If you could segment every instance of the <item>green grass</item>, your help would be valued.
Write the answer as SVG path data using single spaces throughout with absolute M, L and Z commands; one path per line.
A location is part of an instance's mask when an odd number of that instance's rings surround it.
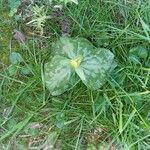
M 148 1 L 139 1 L 95 0 L 81 0 L 79 5 L 70 5 L 66 7 L 64 13 L 66 17 L 70 18 L 71 24 L 71 37 L 84 37 L 91 41 L 97 47 L 104 47 L 109 49 L 114 52 L 118 66 L 105 85 L 97 91 L 89 91 L 81 82 L 73 89 L 60 96 L 56 97 L 51 96 L 43 83 L 43 64 L 48 61 L 51 56 L 51 43 L 57 39 L 60 35 L 60 28 L 56 20 L 47 20 L 46 27 L 46 31 L 52 35 L 48 38 L 40 37 L 29 35 L 30 39 L 26 44 L 25 48 L 17 43 L 12 37 L 11 33 L 14 28 L 20 28 L 24 30 L 24 34 L 28 35 L 29 29 L 22 24 L 18 24 L 10 18 L 0 14 L 0 29 L 0 81 L 0 144 L 2 150 L 17 149 L 26 149 L 30 146 L 34 149 L 39 149 L 50 143 L 57 146 L 60 141 L 64 150 L 69 150 L 73 149 L 78 150 L 83 149 L 95 150 L 99 145 L 99 150 L 103 150 L 100 144 L 108 148 L 114 146 L 124 150 L 146 150 L 150 149 L 150 114 L 149 110 L 150 102 L 150 67 L 145 65 L 145 61 L 139 65 L 134 65 L 129 61 L 128 56 L 129 50 L 136 46 L 141 45 L 150 50 L 150 23 L 149 19 L 150 15 L 150 6 Z M 10 64 L 8 60 L 9 54 L 13 51 L 17 51 L 22 55 L 24 62 L 18 65 L 18 68 L 33 66 L 30 74 L 26 75 L 20 73 L 19 68 L 17 73 L 11 76 L 8 71 Z M 40 124 L 40 128 L 33 127 L 33 123 Z M 4 11 L 8 14 L 7 9 L 0 8 L 0 12 Z M 36 139 L 39 143 L 28 145 Z M 9 36 L 5 38 L 6 32 Z M 37 46 L 43 43 L 43 46 Z M 42 142 L 39 142 L 41 138 Z

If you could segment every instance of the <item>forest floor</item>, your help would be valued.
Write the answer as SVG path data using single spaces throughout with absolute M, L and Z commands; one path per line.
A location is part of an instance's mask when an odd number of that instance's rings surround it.
M 118 0 L 80 0 L 78 5 L 74 4 L 68 4 L 61 9 L 61 5 L 51 5 L 48 0 L 35 0 L 31 1 L 25 0 L 21 2 L 17 0 L 13 3 L 8 2 L 1 0 L 0 5 L 0 104 L 0 150 L 62 150 L 149 150 L 150 148 L 150 45 L 150 5 L 148 1 Z M 44 63 L 49 61 L 51 54 L 51 46 L 57 39 L 66 34 L 72 37 L 82 37 L 87 39 L 96 47 L 100 47 L 109 49 L 114 53 L 117 66 L 113 72 L 111 78 L 103 87 L 96 91 L 92 91 L 80 82 L 72 89 L 59 96 L 51 96 L 48 89 L 43 85 L 43 67 Z M 40 25 L 32 20 L 42 17 L 33 14 L 41 9 L 43 11 L 42 15 L 49 16 Z

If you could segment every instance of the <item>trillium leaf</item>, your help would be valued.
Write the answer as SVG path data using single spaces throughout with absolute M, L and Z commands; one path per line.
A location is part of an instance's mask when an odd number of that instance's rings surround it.
M 110 51 L 106 49 L 101 48 L 97 49 L 87 40 L 83 38 L 73 38 L 64 37 L 60 38 L 56 43 L 54 43 L 52 47 L 54 52 L 54 56 L 51 61 L 45 65 L 45 79 L 46 85 L 50 91 L 52 95 L 59 95 L 73 87 L 77 84 L 80 78 L 84 84 L 91 90 L 95 90 L 101 87 L 107 80 L 108 75 L 113 71 L 116 66 L 116 64 L 114 60 L 114 54 Z
M 95 90 L 99 88 L 105 83 L 107 79 L 107 75 L 116 67 L 116 65 L 114 61 L 114 57 L 113 53 L 106 49 L 97 49 L 97 52 L 94 53 L 96 54 L 90 55 L 84 59 L 79 68 L 76 69 L 76 73 L 78 74 L 85 85 L 91 89 Z
M 72 67 L 71 69 L 69 62 L 70 63 L 69 59 L 66 58 L 58 55 L 57 55 L 53 57 L 51 61 L 45 64 L 45 82 L 47 87 L 50 91 L 52 95 L 59 95 L 70 89 L 78 83 L 79 79 L 76 75 L 74 71 L 73 73 Z
M 56 55 L 60 55 L 66 57 L 70 59 L 73 59 L 80 56 L 80 57 L 84 57 L 83 58 L 87 56 L 92 52 L 95 47 L 87 40 L 83 38 L 76 38 L 72 39 L 72 38 L 63 37 L 61 38 L 55 43 L 54 43 L 52 47 L 53 47 L 54 53 Z

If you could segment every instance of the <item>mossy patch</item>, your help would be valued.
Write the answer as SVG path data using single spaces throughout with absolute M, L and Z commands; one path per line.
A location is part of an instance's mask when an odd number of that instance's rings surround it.
M 0 14 L 0 59 L 1 57 L 0 62 L 3 64 L 8 64 L 9 62 L 9 53 L 11 49 L 11 48 L 16 49 L 18 49 L 19 45 L 15 42 L 15 43 L 13 42 L 12 44 L 12 32 L 14 28 L 14 26 L 12 22 L 12 20 L 9 16 L 8 10 L 4 9 L 3 11 L 4 12 Z

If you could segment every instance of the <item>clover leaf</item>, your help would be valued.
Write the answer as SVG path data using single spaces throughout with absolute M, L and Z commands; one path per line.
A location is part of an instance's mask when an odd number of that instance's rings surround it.
M 116 66 L 116 64 L 114 60 L 114 55 L 110 50 L 102 48 L 96 48 L 87 40 L 83 38 L 73 38 L 63 37 L 53 44 L 52 48 L 54 52 L 54 56 L 51 60 L 51 61 L 45 64 L 44 69 L 44 77 L 47 88 L 49 89 L 52 95 L 59 95 L 72 88 L 81 80 L 88 88 L 92 90 L 96 90 L 103 86 L 104 84 L 107 80 L 108 75 Z
M 20 53 L 16 52 L 12 52 L 9 57 L 11 63 L 13 64 L 17 64 L 23 61 L 23 59 Z
M 132 47 L 134 48 L 130 49 L 129 54 L 129 58 L 132 63 L 136 65 L 139 64 L 141 64 L 141 60 L 146 60 L 146 59 L 148 56 L 148 50 L 145 48 L 141 46 L 136 46 L 138 47 Z

